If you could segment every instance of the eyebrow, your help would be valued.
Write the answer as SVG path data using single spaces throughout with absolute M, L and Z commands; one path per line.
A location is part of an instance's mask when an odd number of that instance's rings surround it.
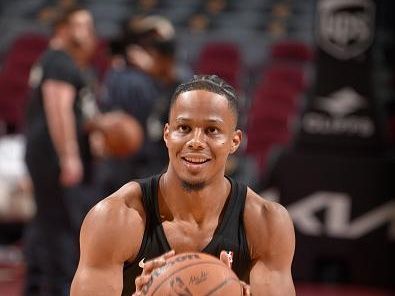
M 218 118 L 212 118 L 210 119 L 205 119 L 204 122 L 207 122 L 213 124 L 222 124 L 225 122 L 222 119 Z M 189 118 L 180 116 L 175 119 L 178 122 L 188 122 L 193 121 Z

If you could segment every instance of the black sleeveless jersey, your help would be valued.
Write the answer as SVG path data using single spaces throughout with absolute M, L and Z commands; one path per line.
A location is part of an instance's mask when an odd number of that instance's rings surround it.
M 251 263 L 243 222 L 243 214 L 247 190 L 246 186 L 239 183 L 228 177 L 231 183 L 231 190 L 224 209 L 222 221 L 219 223 L 211 241 L 202 251 L 202 252 L 211 254 L 219 258 L 221 250 L 233 251 L 233 261 L 232 268 L 239 278 L 248 281 L 248 277 Z M 133 262 L 125 262 L 123 272 L 123 289 L 122 296 L 129 296 L 135 291 L 135 278 L 141 274 L 142 270 L 139 266 L 139 262 L 143 259 L 146 261 L 159 256 L 171 249 L 165 235 L 164 230 L 160 221 L 158 203 L 159 175 L 136 181 L 140 184 L 142 191 L 142 198 L 146 214 L 146 221 L 145 230 L 141 246 L 138 254 Z

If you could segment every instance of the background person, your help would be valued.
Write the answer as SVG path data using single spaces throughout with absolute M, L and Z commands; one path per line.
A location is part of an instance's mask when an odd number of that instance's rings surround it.
M 88 137 L 84 130 L 84 107 L 87 100 L 92 98 L 87 79 L 84 75 L 84 71 L 95 48 L 95 33 L 93 19 L 88 10 L 73 7 L 64 12 L 55 23 L 54 34 L 47 49 L 31 72 L 32 94 L 27 114 L 26 135 L 26 164 L 33 183 L 35 201 L 37 210 L 34 218 L 28 227 L 24 238 L 27 268 L 24 294 L 29 296 L 38 295 L 68 295 L 69 286 L 76 267 L 78 248 L 77 233 L 85 213 L 82 204 L 88 201 L 92 195 L 84 189 L 90 178 L 91 158 Z
M 178 73 L 175 58 L 175 31 L 170 21 L 163 17 L 157 16 L 136 17 L 129 21 L 122 39 L 118 43 L 118 47 L 121 46 L 123 55 L 117 54 L 117 61 L 109 71 L 104 82 L 100 105 L 103 112 L 118 110 L 125 112 L 137 119 L 143 128 L 145 137 L 143 146 L 136 154 L 125 157 L 108 157 L 102 160 L 100 167 L 100 174 L 98 183 L 102 186 L 106 195 L 111 194 L 124 184 L 135 178 L 141 178 L 158 173 L 166 167 L 168 159 L 166 149 L 162 140 L 162 130 L 167 118 L 170 103 L 169 98 L 178 84 L 182 79 Z M 118 62 L 121 57 L 125 63 Z

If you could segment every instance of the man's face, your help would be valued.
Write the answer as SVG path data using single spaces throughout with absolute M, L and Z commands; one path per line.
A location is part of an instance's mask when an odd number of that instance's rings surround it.
M 193 185 L 196 184 L 206 184 L 218 177 L 222 178 L 224 174 L 225 166 L 228 155 L 236 151 L 241 141 L 241 130 L 235 130 L 236 119 L 234 112 L 230 109 L 228 101 L 224 96 L 204 90 L 194 90 L 180 94 L 173 105 L 170 113 L 169 122 L 165 127 L 164 132 L 164 138 L 169 154 L 170 161 L 169 170 L 173 170 L 182 182 Z
M 92 16 L 87 10 L 81 10 L 76 12 L 69 18 L 68 27 L 69 36 L 70 40 L 74 45 L 83 49 L 89 49 L 94 46 L 95 40 L 95 31 L 94 24 Z

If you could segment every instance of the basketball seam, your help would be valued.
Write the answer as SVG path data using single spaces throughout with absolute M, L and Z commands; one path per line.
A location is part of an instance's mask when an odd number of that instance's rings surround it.
M 214 288 L 206 294 L 203 296 L 207 296 L 211 295 L 219 289 L 226 285 L 229 281 L 237 281 L 236 279 L 230 278 L 232 279 L 227 279 L 222 282 L 221 284 Z
M 161 283 L 157 285 L 157 286 L 154 290 L 152 294 L 153 295 L 155 295 L 156 291 L 160 288 L 163 283 L 176 273 L 178 273 L 180 271 L 190 267 L 193 266 L 204 264 L 218 265 L 223 266 L 223 264 L 221 263 L 209 262 L 205 261 L 203 262 L 199 262 L 191 264 L 187 266 L 185 266 L 173 272 L 165 278 L 163 279 Z

